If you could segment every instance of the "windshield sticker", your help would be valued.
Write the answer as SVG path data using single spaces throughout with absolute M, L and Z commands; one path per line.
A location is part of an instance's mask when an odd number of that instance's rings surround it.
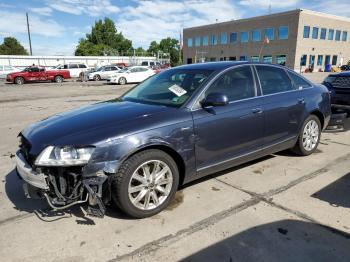
M 179 97 L 187 93 L 187 91 L 181 87 L 175 84 L 170 87 L 168 89 L 172 92 Z

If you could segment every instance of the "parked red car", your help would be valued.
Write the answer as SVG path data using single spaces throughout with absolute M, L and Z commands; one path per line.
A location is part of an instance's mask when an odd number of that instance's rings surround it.
M 37 66 L 31 66 L 26 68 L 22 71 L 8 74 L 6 79 L 8 83 L 9 82 L 19 84 L 23 84 L 26 82 L 49 81 L 53 81 L 57 83 L 61 83 L 65 79 L 71 78 L 70 77 L 70 72 L 67 70 L 47 70 L 43 67 Z

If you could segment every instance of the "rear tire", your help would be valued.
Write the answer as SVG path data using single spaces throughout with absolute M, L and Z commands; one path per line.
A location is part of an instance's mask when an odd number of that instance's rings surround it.
M 23 83 L 25 82 L 23 77 L 16 77 L 15 79 L 15 83 L 19 85 L 25 84 Z
M 122 77 L 121 77 L 118 82 L 120 85 L 125 85 L 127 82 L 126 78 Z
M 63 77 L 61 76 L 56 76 L 54 79 L 55 82 L 58 83 L 62 83 L 63 81 Z
M 160 150 L 151 149 L 143 151 L 132 156 L 123 163 L 116 174 L 110 177 L 112 198 L 117 207 L 130 216 L 134 218 L 143 218 L 155 215 L 166 208 L 173 199 L 177 190 L 179 182 L 179 177 L 178 168 L 172 157 Z
M 304 122 L 304 123 L 300 131 L 299 136 L 297 142 L 293 148 L 292 147 L 292 151 L 298 155 L 303 156 L 311 155 L 317 148 L 320 141 L 321 134 L 321 130 L 322 130 L 320 121 L 318 117 L 314 115 L 310 115 Z

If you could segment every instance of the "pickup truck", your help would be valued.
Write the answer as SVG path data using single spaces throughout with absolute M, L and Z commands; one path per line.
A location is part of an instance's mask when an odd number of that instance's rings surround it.
M 37 66 L 32 66 L 25 68 L 23 71 L 11 73 L 7 75 L 6 80 L 8 82 L 9 82 L 21 85 L 27 82 L 49 81 L 57 82 L 55 83 L 61 83 L 65 79 L 71 78 L 70 77 L 70 72 L 67 70 L 47 70 L 43 67 Z

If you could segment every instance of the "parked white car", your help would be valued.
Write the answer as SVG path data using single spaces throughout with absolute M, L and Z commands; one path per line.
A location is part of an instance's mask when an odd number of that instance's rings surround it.
M 80 77 L 82 72 L 86 72 L 89 70 L 86 64 L 80 63 L 70 63 L 68 64 L 58 65 L 55 69 L 67 70 L 70 72 L 70 76 L 73 77 Z
M 4 65 L 0 65 L 0 78 L 6 78 L 7 74 L 14 73 L 12 72 L 17 72 L 21 71 L 21 69 L 11 66 Z
M 116 73 L 121 70 L 121 69 L 116 66 L 102 66 L 95 71 L 90 73 L 89 74 L 88 76 L 89 80 L 93 80 L 97 81 L 101 80 L 105 80 L 107 79 Z
M 121 70 L 117 73 L 110 77 L 107 81 L 107 83 L 114 84 L 119 84 L 123 85 L 127 83 L 138 83 L 143 81 L 151 76 L 155 74 L 155 72 L 151 69 L 147 67 L 141 66 L 133 66 L 131 67 L 125 68 Z

